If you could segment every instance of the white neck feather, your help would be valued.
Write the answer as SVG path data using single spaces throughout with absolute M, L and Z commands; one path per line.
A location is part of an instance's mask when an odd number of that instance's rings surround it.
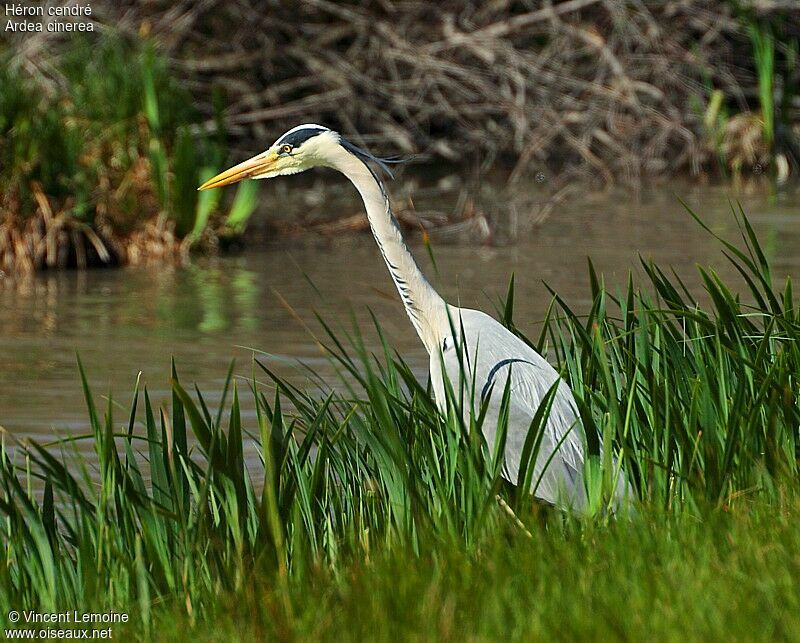
M 412 324 L 429 354 L 438 351 L 441 340 L 448 334 L 449 326 L 446 303 L 427 281 L 414 260 L 402 237 L 401 232 L 391 212 L 388 198 L 382 186 L 365 163 L 349 152 L 337 145 L 338 150 L 329 159 L 330 165 L 347 176 L 361 194 L 373 235 L 382 254 Z

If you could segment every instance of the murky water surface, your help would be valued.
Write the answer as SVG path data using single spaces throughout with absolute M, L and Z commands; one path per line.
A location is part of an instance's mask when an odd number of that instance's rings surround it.
M 311 235 L 251 248 L 239 256 L 197 259 L 189 268 L 145 267 L 38 275 L 21 284 L 0 286 L 0 425 L 16 436 L 46 438 L 87 432 L 86 412 L 76 368 L 76 354 L 80 355 L 97 397 L 112 391 L 114 400 L 127 408 L 138 371 L 159 404 L 167 398 L 170 357 L 174 356 L 184 382 L 196 382 L 212 402 L 219 393 L 230 359 L 237 358 L 236 373 L 247 378 L 252 372 L 252 348 L 265 352 L 276 369 L 306 386 L 307 375 L 295 365 L 300 359 L 324 377 L 333 371 L 310 334 L 320 332 L 315 311 L 335 327 L 351 328 L 352 318 L 367 330 L 371 308 L 394 346 L 424 375 L 428 359 L 404 315 L 370 234 L 359 234 L 325 239 Z M 717 244 L 692 221 L 673 195 L 680 194 L 721 234 L 734 239 L 737 234 L 728 199 L 739 199 L 758 231 L 778 274 L 800 277 L 800 192 L 796 187 L 769 197 L 766 192 L 736 193 L 731 188 L 672 186 L 644 191 L 639 197 L 623 192 L 586 196 L 562 205 L 540 226 L 513 245 L 501 247 L 467 245 L 435 247 L 437 273 L 418 241 L 409 243 L 432 282 L 449 301 L 491 312 L 495 301 L 504 294 L 511 274 L 516 273 L 516 319 L 521 327 L 534 333 L 549 301 L 545 281 L 577 309 L 588 306 L 586 256 L 590 256 L 610 283 L 623 283 L 629 270 L 636 268 L 640 254 L 672 267 L 701 293 L 694 265 L 713 265 L 725 278 L 734 278 Z M 127 414 L 121 407 L 116 416 L 121 426 Z M 350 211 L 359 207 L 354 195 Z

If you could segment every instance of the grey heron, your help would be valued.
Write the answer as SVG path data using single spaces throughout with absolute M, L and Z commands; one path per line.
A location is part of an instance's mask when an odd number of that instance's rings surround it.
M 219 187 L 250 178 L 262 179 L 298 173 L 319 166 L 335 168 L 352 182 L 362 197 L 372 232 L 410 320 L 430 357 L 430 374 L 437 406 L 445 412 L 448 404 L 448 381 L 453 391 L 480 390 L 480 404 L 485 413 L 481 427 L 490 449 L 494 446 L 504 393 L 508 388 L 507 415 L 503 476 L 513 484 L 517 484 L 525 440 L 538 407 L 552 389 L 552 402 L 534 465 L 533 479 L 538 481 L 534 493 L 537 498 L 555 505 L 580 510 L 587 504 L 584 484 L 585 438 L 574 398 L 568 386 L 546 359 L 492 317 L 480 311 L 448 305 L 425 278 L 405 243 L 391 210 L 386 190 L 371 164 L 388 170 L 383 160 L 357 147 L 329 128 L 314 124 L 303 124 L 286 132 L 267 150 L 223 172 L 200 186 L 201 190 Z M 619 501 L 628 491 L 623 475 L 618 475 L 614 496 Z M 461 407 L 465 416 L 476 413 L 474 398 Z

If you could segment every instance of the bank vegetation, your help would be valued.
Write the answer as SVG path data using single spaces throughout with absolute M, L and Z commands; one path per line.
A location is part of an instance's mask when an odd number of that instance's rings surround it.
M 282 131 L 301 122 L 321 122 L 335 127 L 377 152 L 412 157 L 415 163 L 450 167 L 471 177 L 489 177 L 525 192 L 536 176 L 548 176 L 542 197 L 563 198 L 566 185 L 601 187 L 615 182 L 634 185 L 673 174 L 725 178 L 758 174 L 783 183 L 798 163 L 800 114 L 798 48 L 800 24 L 793 1 L 767 0 L 616 3 L 604 0 L 570 0 L 541 6 L 508 2 L 276 2 L 208 2 L 176 4 L 95 1 L 90 19 L 99 27 L 97 36 L 12 35 L 1 56 L 0 160 L 0 269 L 10 274 L 33 269 L 185 258 L 191 248 L 216 250 L 242 234 L 257 204 L 256 187 L 245 183 L 234 201 L 193 193 L 200 180 L 228 163 L 264 149 Z M 473 217 L 478 240 L 489 240 L 478 192 L 466 182 L 459 208 L 425 222 L 430 226 L 451 225 Z M 413 220 L 413 198 L 403 202 Z M 523 204 L 521 216 L 539 216 Z

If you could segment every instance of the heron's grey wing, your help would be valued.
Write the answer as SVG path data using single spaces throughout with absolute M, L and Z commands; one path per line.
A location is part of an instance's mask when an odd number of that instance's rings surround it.
M 526 360 L 516 361 L 499 360 L 488 369 L 482 389 L 482 402 L 488 406 L 485 434 L 494 436 L 500 415 L 503 393 L 507 385 L 510 389 L 509 416 L 506 438 L 504 473 L 511 482 L 518 483 L 523 449 L 535 415 L 553 385 L 557 386 L 545 424 L 539 450 L 534 464 L 533 475 L 536 496 L 553 503 L 565 494 L 575 501 L 583 496 L 583 472 L 584 450 L 582 426 L 569 388 L 550 366 Z M 477 379 L 484 377 L 482 372 Z
M 534 466 L 533 483 L 539 482 L 534 495 L 548 502 L 582 504 L 584 496 L 583 479 L 584 445 L 583 431 L 572 395 L 568 387 L 546 360 L 495 320 L 479 311 L 462 311 L 462 328 L 468 350 L 459 352 L 456 346 L 445 343 L 441 355 L 444 371 L 457 396 L 462 391 L 462 407 L 466 420 L 471 412 L 477 417 L 482 404 L 486 403 L 486 415 L 482 429 L 491 449 L 494 445 L 504 390 L 510 378 L 509 420 L 506 437 L 504 477 L 517 484 L 523 447 L 536 411 L 552 386 L 558 384 Z M 438 379 L 434 372 L 435 362 L 432 358 L 431 375 L 438 401 L 444 390 L 440 365 Z

